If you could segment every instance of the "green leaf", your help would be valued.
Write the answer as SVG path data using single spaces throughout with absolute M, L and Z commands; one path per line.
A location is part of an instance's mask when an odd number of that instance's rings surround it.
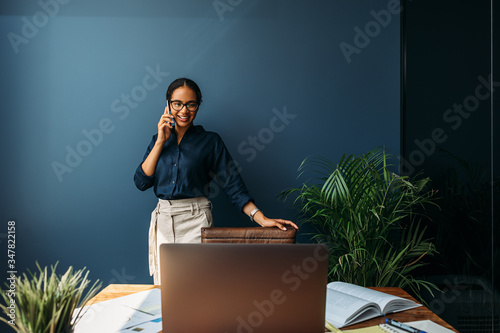
M 41 268 L 37 262 L 38 274 L 29 272 L 29 278 L 26 272 L 16 278 L 15 314 L 16 314 L 15 326 L 10 325 L 6 319 L 0 316 L 0 319 L 8 324 L 17 332 L 22 333 L 59 333 L 72 332 L 74 326 L 78 320 L 72 321 L 75 309 L 79 306 L 83 307 L 86 302 L 97 293 L 101 285 L 96 281 L 89 289 L 88 271 L 83 275 L 86 269 L 76 271 L 71 267 L 61 276 L 56 274 L 57 263 L 51 267 L 50 276 L 46 267 Z M 7 315 L 9 311 L 10 299 L 6 290 L 0 290 L 0 296 L 6 304 L 0 304 L 0 309 Z
M 311 238 L 316 241 L 326 241 L 330 244 L 329 279 L 360 284 L 366 286 L 389 286 L 408 287 L 416 291 L 432 286 L 426 282 L 413 278 L 411 274 L 417 268 L 425 264 L 425 258 L 434 254 L 435 249 L 431 241 L 424 237 L 425 229 L 420 228 L 418 220 L 425 217 L 425 209 L 429 206 L 437 206 L 434 200 L 435 191 L 427 190 L 429 179 L 416 176 L 412 178 L 401 176 L 391 170 L 399 163 L 384 147 L 380 147 L 359 156 L 343 154 L 337 164 L 323 157 L 308 156 L 299 167 L 300 176 L 306 174 L 315 176 L 303 183 L 301 187 L 283 190 L 280 195 L 283 200 L 288 200 L 292 194 L 296 197 L 292 202 L 300 214 L 299 223 L 312 225 L 317 232 Z

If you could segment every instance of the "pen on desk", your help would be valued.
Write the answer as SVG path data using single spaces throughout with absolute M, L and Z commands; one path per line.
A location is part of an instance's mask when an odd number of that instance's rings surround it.
M 427 333 L 416 328 L 410 326 L 404 323 L 399 322 L 389 318 L 386 318 L 385 322 L 390 325 L 398 328 L 410 333 Z
M 332 332 L 339 333 L 343 332 L 341 330 L 337 328 L 327 321 L 325 321 L 325 325 L 327 329 L 331 331 Z

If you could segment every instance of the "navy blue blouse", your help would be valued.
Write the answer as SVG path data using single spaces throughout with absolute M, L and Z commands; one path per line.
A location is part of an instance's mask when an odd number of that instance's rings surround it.
M 174 131 L 171 135 L 164 146 L 155 169 L 155 173 L 151 176 L 147 176 L 142 169 L 142 164 L 154 146 L 158 134 L 154 135 L 147 149 L 143 159 L 136 170 L 134 177 L 135 184 L 139 190 L 143 191 L 153 186 L 155 195 L 161 199 L 170 200 L 200 197 L 204 196 L 210 198 L 210 182 L 215 178 L 234 206 L 241 210 L 248 201 L 253 201 L 243 181 L 236 165 L 221 138 L 217 133 L 207 131 L 201 126 L 192 125 L 185 133 L 179 145 Z

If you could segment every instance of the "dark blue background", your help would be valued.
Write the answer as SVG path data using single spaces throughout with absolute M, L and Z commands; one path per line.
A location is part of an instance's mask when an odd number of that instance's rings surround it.
M 189 76 L 201 86 L 205 101 L 195 122 L 209 130 L 218 132 L 241 167 L 244 180 L 260 208 L 270 217 L 295 219 L 295 210 L 275 197 L 284 189 L 300 185 L 297 168 L 305 157 L 312 154 L 325 156 L 337 162 L 343 153 L 360 154 L 383 144 L 397 155 L 400 145 L 400 14 L 394 14 L 382 26 L 370 12 L 384 10 L 395 1 L 280 1 L 232 0 L 208 1 L 154 0 L 70 1 L 42 0 L 43 6 L 37 1 L 17 1 L 1 5 L 1 118 L 0 122 L 1 166 L 0 253 L 7 253 L 7 221 L 16 221 L 16 265 L 19 272 L 35 268 L 35 260 L 46 266 L 59 261 L 60 269 L 89 267 L 92 279 L 100 279 L 105 283 L 153 283 L 148 274 L 147 241 L 150 214 L 157 201 L 152 191 L 140 192 L 133 186 L 133 175 L 156 128 L 159 117 L 163 111 L 166 87 L 176 77 Z M 224 194 L 215 194 L 212 199 L 216 226 L 251 225 L 248 218 L 231 206 Z M 371 29 L 369 40 L 358 37 L 358 50 L 348 62 L 341 49 L 341 42 L 355 46 L 356 29 Z M 57 176 L 52 164 L 67 165 L 68 148 L 85 152 L 80 161 L 74 160 L 70 172 Z M 143 81 L 150 67 L 163 73 L 158 86 L 151 90 L 144 90 Z M 250 135 L 259 138 L 261 147 L 254 156 L 248 152 Z M 103 121 L 108 123 L 108 132 L 99 137 L 95 131 Z M 133 107 L 121 102 L 122 95 L 135 95 Z M 277 111 L 285 111 L 290 117 L 285 121 L 275 120 Z M 230 9 L 219 15 L 214 4 L 224 3 Z M 305 227 L 299 232 L 299 241 L 308 241 Z M 84 130 L 95 133 L 93 145 L 84 134 Z M 7 267 L 7 256 L 0 256 L 0 267 Z M 7 269 L 2 268 L 0 276 L 4 282 Z M 36 33 L 26 22 L 38 25 Z

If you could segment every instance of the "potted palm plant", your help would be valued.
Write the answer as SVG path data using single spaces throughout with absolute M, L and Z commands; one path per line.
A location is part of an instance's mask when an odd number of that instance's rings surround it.
M 420 288 L 424 287 L 429 290 L 433 285 L 426 281 L 413 277 L 411 272 L 425 264 L 423 258 L 435 254 L 435 248 L 431 241 L 424 236 L 425 228 L 421 227 L 420 222 L 428 205 L 435 205 L 433 198 L 435 193 L 426 189 L 429 178 L 416 179 L 398 175 L 390 170 L 395 157 L 389 154 L 381 147 L 360 156 L 344 155 L 338 163 L 334 163 L 324 157 L 306 158 L 299 168 L 301 178 L 306 172 L 315 176 L 300 187 L 285 190 L 279 195 L 285 200 L 290 197 L 294 197 L 293 201 L 300 213 L 299 223 L 312 225 L 315 231 L 312 236 L 312 240 L 327 244 L 330 250 L 329 267 L 329 280 L 346 282 L 364 286 L 410 288 L 414 295 L 420 298 Z
M 7 317 L 0 317 L 2 321 L 6 322 L 15 332 L 22 333 L 70 333 L 74 331 L 74 326 L 77 322 L 83 308 L 81 307 L 76 311 L 78 306 L 83 306 L 88 300 L 96 294 L 100 287 L 97 280 L 92 286 L 88 277 L 89 271 L 85 272 L 85 268 L 75 271 L 71 266 L 61 277 L 55 273 L 57 265 L 51 266 L 50 275 L 46 266 L 43 270 L 37 262 L 38 274 L 29 272 L 30 277 L 25 273 L 21 276 L 11 276 L 7 290 L 0 290 L 0 296 L 6 304 L 0 304 L 0 307 Z

